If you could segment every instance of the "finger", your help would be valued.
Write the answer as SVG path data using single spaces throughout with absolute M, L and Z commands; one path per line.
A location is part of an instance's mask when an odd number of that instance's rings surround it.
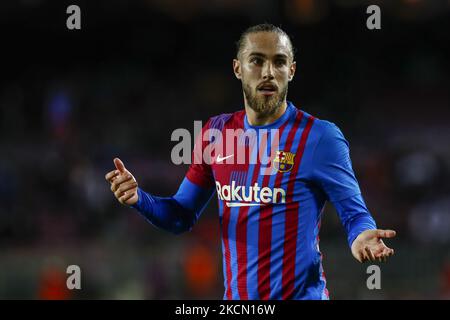
M 362 258 L 362 262 L 365 262 L 369 260 L 369 257 L 366 251 L 366 247 L 364 247 L 361 252 Z
M 137 184 L 136 182 L 132 182 L 132 183 L 123 184 L 116 190 L 115 195 L 118 199 L 119 198 L 126 192 L 135 188 L 137 188 Z
M 127 203 L 125 202 L 127 201 L 133 197 L 134 195 L 134 193 L 128 193 L 130 194 L 126 194 L 119 198 L 119 201 L 123 204 Z
M 119 173 L 119 171 L 118 170 L 114 170 L 109 172 L 105 175 L 105 179 L 109 182 L 112 182 L 112 179 L 118 175 Z
M 130 175 L 126 175 L 121 177 L 120 177 L 113 181 L 111 185 L 111 189 L 113 192 L 117 191 L 117 190 L 120 186 L 120 185 L 133 179 L 134 178 Z
M 378 237 L 385 238 L 392 238 L 396 236 L 396 231 L 392 230 L 378 230 L 377 235 Z
M 117 186 L 131 179 L 133 179 L 133 176 L 131 174 L 127 173 L 128 174 L 123 174 L 118 176 L 118 177 L 114 182 Z
M 378 256 L 378 260 L 381 262 L 386 262 L 387 255 L 389 251 L 388 249 L 387 251 L 386 247 Z
M 375 250 L 374 249 L 374 254 L 377 259 L 380 255 L 382 255 L 383 254 L 385 247 L 384 245 L 380 245 L 382 246 L 377 246 Z
M 381 262 L 386 262 L 387 260 L 388 255 L 390 250 L 389 248 L 385 247 L 380 254 L 379 253 L 378 260 Z
M 113 159 L 116 168 L 120 173 L 124 173 L 126 169 L 125 168 L 125 167 L 122 161 L 118 158 L 114 158 L 114 161 Z
M 368 256 L 370 260 L 371 261 L 375 261 L 375 257 L 373 252 L 372 251 L 369 247 L 366 247 L 365 249 L 366 253 Z
M 363 251 L 364 250 L 358 249 L 354 254 L 355 259 L 359 262 L 362 263 L 364 262 L 364 258 Z
M 386 258 L 390 257 L 394 255 L 394 250 L 389 248 L 386 248 Z
M 382 246 L 384 247 L 378 251 L 380 252 L 376 253 L 376 256 L 384 255 L 389 256 L 393 255 L 394 251 L 394 250 L 386 246 Z
M 122 196 L 123 194 L 127 193 L 131 190 L 132 192 L 136 192 L 137 186 L 138 186 L 136 182 L 130 182 L 132 183 L 123 184 L 116 190 L 115 194 L 117 197 L 118 198 Z
M 378 247 L 375 253 L 375 257 L 378 258 L 384 254 L 385 250 L 386 247 L 384 246 L 380 247 L 382 246 Z
M 391 255 L 391 249 L 387 248 L 386 247 L 386 252 L 384 256 L 384 262 L 387 262 L 387 260 Z
M 361 253 L 360 252 L 358 256 L 358 260 L 360 263 L 364 263 L 365 261 L 364 255 Z

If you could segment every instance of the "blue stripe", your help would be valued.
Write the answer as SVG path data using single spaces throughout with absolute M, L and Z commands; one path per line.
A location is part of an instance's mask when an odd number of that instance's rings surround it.
M 309 200 L 307 205 L 300 203 L 298 210 L 299 220 L 298 218 L 297 245 L 295 263 L 295 288 L 299 289 L 295 294 L 294 299 L 322 299 L 325 283 L 317 283 L 317 278 L 321 273 L 321 265 L 319 261 L 319 255 L 316 249 L 317 245 L 318 225 L 320 217 L 315 214 L 320 212 L 320 208 L 317 207 L 318 203 L 313 200 Z M 308 149 L 308 138 L 303 154 L 303 159 L 296 159 L 301 161 L 297 176 L 297 180 L 293 188 L 298 192 L 294 196 L 294 201 L 299 201 L 301 196 L 301 189 L 305 186 L 299 178 L 303 173 L 302 168 L 308 167 L 304 160 L 309 159 L 308 152 L 313 151 Z M 304 123 L 302 123 L 302 133 L 310 115 L 304 112 Z M 304 290 L 306 285 L 309 289 L 306 293 Z M 315 291 L 312 286 L 318 285 Z M 312 129 L 309 136 L 313 133 Z
M 259 220 L 259 207 L 250 207 L 248 211 L 247 230 L 247 290 L 249 299 L 259 299 L 258 288 L 257 286 L 258 282 L 257 276 L 258 258 L 258 254 Z M 245 186 L 250 186 L 255 168 L 255 164 L 250 164 L 248 169 Z M 254 163 L 257 158 L 257 154 L 258 148 L 254 148 L 251 153 L 250 157 L 251 159 L 251 163 Z
M 222 260 L 222 264 L 224 280 L 224 289 L 225 287 L 223 298 L 224 300 L 228 300 L 227 299 L 226 293 L 228 288 L 227 281 L 226 265 L 225 252 L 225 247 L 223 239 L 223 235 L 222 238 L 222 255 L 223 259 Z
M 231 274 L 232 276 L 230 284 L 231 284 L 232 299 L 239 299 L 239 294 L 237 288 L 237 276 L 238 272 L 237 263 L 236 237 L 236 228 L 238 216 L 238 208 L 232 207 L 230 209 L 230 213 L 228 229 L 228 239 L 230 252 L 230 256 Z M 232 171 L 230 175 L 229 184 L 231 185 L 233 180 L 236 182 L 237 171 Z
M 314 232 L 311 228 L 314 222 L 310 215 L 313 210 L 311 207 L 299 206 L 297 214 L 299 215 L 297 230 L 297 237 L 301 240 L 297 242 L 295 261 L 295 280 L 294 285 L 295 289 L 293 299 L 303 299 L 307 298 L 316 300 L 320 298 L 310 290 L 305 291 L 306 287 L 309 287 L 309 282 L 313 279 L 308 279 L 308 276 L 314 268 L 311 259 L 315 259 L 311 255 L 311 246 L 314 246 Z
M 301 230 L 305 230 L 300 225 L 312 221 L 309 219 L 302 219 L 302 213 L 304 214 L 306 208 L 302 207 L 302 204 L 299 204 L 298 211 L 289 213 L 290 214 L 298 214 L 297 236 L 297 240 L 295 257 L 294 286 L 295 290 L 299 288 L 300 283 L 296 283 L 299 279 L 298 274 L 298 270 L 302 270 L 302 264 L 305 265 L 306 261 L 302 260 L 302 256 L 299 252 L 308 252 L 307 244 L 302 241 L 301 240 L 299 244 L 299 234 Z M 300 143 L 301 137 L 305 128 L 309 117 L 306 113 L 304 113 L 301 122 L 297 131 L 292 145 L 291 152 L 295 154 L 294 162 L 301 161 L 300 156 L 297 152 Z M 301 171 L 301 167 L 299 167 L 294 185 L 292 199 L 294 202 L 299 200 L 297 196 L 300 194 L 301 182 L 299 179 L 297 179 Z M 288 174 L 283 177 L 283 184 L 288 184 L 289 175 Z M 302 245 L 306 247 L 301 248 Z M 294 291 L 294 297 L 296 292 Z
M 219 214 L 219 218 L 220 226 L 222 226 L 222 222 L 224 209 L 224 202 L 218 198 L 218 204 Z M 217 190 L 216 193 L 217 195 Z
M 277 204 L 273 206 L 272 221 L 271 263 L 270 274 L 271 288 L 270 299 L 281 299 L 282 289 L 281 290 L 282 282 L 282 259 L 284 251 L 283 244 L 284 246 L 284 231 L 286 204 Z M 286 126 L 280 139 L 280 143 L 278 151 L 284 150 L 286 145 L 288 135 L 292 128 L 295 121 L 295 117 L 292 117 L 292 119 Z M 270 178 L 269 183 L 269 187 L 273 189 L 275 187 L 275 183 L 277 170 L 273 169 L 273 174 Z M 286 188 L 282 181 L 281 186 Z M 282 175 L 286 177 L 286 174 Z
M 225 254 L 225 247 L 223 237 L 222 227 L 223 207 L 224 205 L 222 200 L 220 200 L 218 196 L 216 190 L 217 200 L 218 198 L 219 216 L 220 230 L 221 234 L 222 252 L 222 264 L 224 280 L 224 291 L 223 300 L 227 300 L 226 294 L 228 286 L 227 285 L 226 263 Z M 214 176 L 214 180 L 217 181 L 215 175 L 214 170 L 213 172 Z
M 228 231 L 229 235 L 230 260 L 231 266 L 231 271 L 232 277 L 231 282 L 232 290 L 232 298 L 236 300 L 240 299 L 238 290 L 237 289 L 237 282 L 238 268 L 237 261 L 236 238 L 236 226 L 238 218 L 239 208 L 237 207 L 231 207 L 230 210 L 230 218 Z

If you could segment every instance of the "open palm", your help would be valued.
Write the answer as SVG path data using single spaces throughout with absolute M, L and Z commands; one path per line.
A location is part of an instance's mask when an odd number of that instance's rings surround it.
M 352 244 L 351 249 L 353 255 L 359 262 L 374 261 L 385 262 L 388 258 L 394 254 L 394 250 L 386 246 L 382 239 L 383 238 L 391 238 L 395 237 L 396 233 L 394 230 L 384 230 L 377 229 L 373 230 L 367 230 L 358 235 L 358 237 L 354 240 Z

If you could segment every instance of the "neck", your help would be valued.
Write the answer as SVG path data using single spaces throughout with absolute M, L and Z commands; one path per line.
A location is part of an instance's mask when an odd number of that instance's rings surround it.
M 282 116 L 285 112 L 287 108 L 287 103 L 285 99 L 282 104 L 273 114 L 268 114 L 270 115 L 260 113 L 254 110 L 248 106 L 247 101 L 245 104 L 245 109 L 247 117 L 247 119 L 250 125 L 255 126 L 262 126 L 270 124 L 274 122 Z

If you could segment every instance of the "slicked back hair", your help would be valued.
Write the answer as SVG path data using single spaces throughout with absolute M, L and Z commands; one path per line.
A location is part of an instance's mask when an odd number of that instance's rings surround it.
M 236 43 L 236 57 L 239 58 L 243 49 L 244 48 L 247 36 L 254 33 L 265 32 L 272 32 L 284 36 L 288 39 L 290 50 L 292 60 L 294 60 L 295 52 L 295 48 L 293 47 L 291 39 L 287 33 L 279 27 L 272 24 L 266 23 L 255 25 L 246 29 L 241 35 L 239 39 Z

